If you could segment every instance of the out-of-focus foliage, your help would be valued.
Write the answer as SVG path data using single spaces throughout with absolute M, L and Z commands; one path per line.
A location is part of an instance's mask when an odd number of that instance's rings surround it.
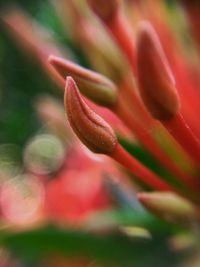
M 166 223 L 144 212 L 132 210 L 116 209 L 100 213 L 88 220 L 84 225 L 88 231 L 70 230 L 70 227 L 46 226 L 21 231 L 5 226 L 3 221 L 0 225 L 0 246 L 7 250 L 18 263 L 18 267 L 43 266 L 52 266 L 40 264 L 43 260 L 55 254 L 67 258 L 79 258 L 88 259 L 92 266 L 157 267 L 182 267 L 187 258 L 196 251 L 196 242 L 184 228 Z M 25 146 L 33 135 L 45 131 L 35 111 L 35 105 L 37 98 L 45 93 L 55 97 L 62 103 L 63 99 L 63 94 L 48 76 L 37 62 L 30 58 L 26 57 L 4 29 L 0 23 L 0 155 L 1 163 L 7 157 L 17 165 L 16 170 L 23 160 L 23 152 Z M 18 4 L 39 22 L 50 30 L 56 40 L 69 50 L 74 59 L 82 65 L 89 66 L 88 62 L 81 51 L 64 32 L 51 2 L 46 0 L 29 1 L 25 0 L 8 1 L 0 0 L 0 12 L 4 12 L 9 5 Z M 142 148 L 135 144 L 131 144 L 120 138 L 120 142 L 125 148 L 145 165 L 167 179 L 171 178 L 168 172 L 163 168 Z M 136 235 L 137 230 L 133 235 L 124 227 L 138 227 L 147 229 L 149 236 Z M 177 234 L 189 236 L 185 243 L 185 248 L 180 241 L 173 238 Z M 43 157 L 44 163 L 48 164 L 52 159 Z M 4 144 L 10 147 L 4 154 Z M 100 229 L 93 229 L 94 234 L 91 230 L 94 225 Z M 170 7 L 173 1 L 167 1 Z M 120 191 L 117 196 L 124 193 Z M 51 175 L 57 170 L 53 170 Z
M 40 125 L 33 108 L 38 95 L 45 93 L 49 93 L 58 96 L 62 102 L 63 95 L 52 82 L 36 62 L 26 57 L 4 30 L 0 23 L 0 129 L 0 143 L 14 143 L 21 146 L 25 144 L 30 136 L 34 134 L 38 129 Z M 75 45 L 72 45 L 62 31 L 62 27 L 59 22 L 51 3 L 48 1 L 16 1 L 16 3 L 21 5 L 30 15 L 52 32 L 56 40 L 73 49 L 76 54 L 77 51 L 77 60 L 83 63 L 84 59 L 79 50 Z M 9 7 L 9 2 L 2 1 L 1 12 L 4 12 L 4 8 Z

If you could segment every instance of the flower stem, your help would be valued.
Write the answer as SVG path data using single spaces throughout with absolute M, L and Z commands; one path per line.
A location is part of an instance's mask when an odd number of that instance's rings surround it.
M 182 146 L 194 160 L 197 164 L 198 166 L 200 159 L 200 142 L 193 133 L 192 131 L 185 121 L 183 117 L 180 113 L 177 113 L 174 117 L 169 120 L 165 121 L 163 121 L 163 123 L 165 126 L 173 136 Z
M 135 48 L 133 40 L 133 35 L 131 29 L 131 28 L 128 22 L 121 12 L 118 12 L 111 22 L 106 24 L 106 25 L 112 34 L 116 42 L 121 49 L 125 55 L 132 69 L 134 74 L 136 75 L 135 58 Z
M 152 153 L 162 164 L 174 174 L 177 180 L 179 180 L 188 186 L 192 191 L 199 192 L 200 190 L 200 184 L 195 177 L 189 175 L 185 173 L 177 166 L 176 166 L 174 162 L 167 157 L 156 143 L 152 137 L 150 132 L 147 131 L 140 126 L 138 122 L 134 119 L 133 115 L 129 112 L 122 101 L 119 101 L 119 105 L 118 107 L 117 114 L 128 127 L 136 136 L 141 143 L 148 149 L 148 151 Z
M 175 189 L 174 189 L 164 181 L 163 181 L 155 174 L 151 171 L 145 167 L 139 162 L 128 154 L 118 143 L 110 156 L 122 165 L 128 169 L 141 181 L 147 185 L 151 188 L 156 190 L 167 191 L 175 191 Z

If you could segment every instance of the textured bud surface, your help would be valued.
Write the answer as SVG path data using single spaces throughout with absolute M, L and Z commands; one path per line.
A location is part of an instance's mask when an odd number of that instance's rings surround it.
M 117 139 L 114 132 L 110 126 L 99 116 L 92 110 L 89 107 L 82 98 L 74 81 L 71 77 L 68 77 L 66 83 L 65 102 L 65 106 L 68 116 L 69 121 L 74 131 L 83 143 L 91 150 L 96 153 L 109 154 L 113 151 L 117 143 Z

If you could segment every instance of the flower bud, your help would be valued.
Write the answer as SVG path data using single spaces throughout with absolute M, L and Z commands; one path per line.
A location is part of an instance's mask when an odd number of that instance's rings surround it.
M 172 117 L 178 112 L 179 108 L 179 100 L 175 85 L 174 79 L 170 70 L 169 66 L 162 49 L 159 41 L 155 32 L 150 23 L 146 22 L 143 22 L 140 27 L 139 32 L 137 43 L 137 61 L 138 77 L 140 93 L 143 100 L 147 108 L 153 117 L 160 120 L 166 120 Z
M 91 150 L 96 153 L 108 154 L 112 153 L 117 143 L 117 139 L 114 132 L 111 127 L 86 104 L 82 98 L 74 81 L 71 77 L 67 77 L 66 86 L 65 97 L 64 102 L 70 124 L 76 134 L 85 145 Z
M 66 76 L 71 75 L 76 82 L 81 92 L 87 97 L 97 104 L 108 107 L 114 106 L 117 100 L 117 90 L 115 84 L 110 80 L 104 76 L 100 74 L 90 70 L 84 68 L 67 60 L 65 60 L 59 57 L 54 56 L 50 56 L 49 61 L 62 77 L 64 83 Z
M 105 22 L 107 22 L 111 21 L 117 12 L 119 7 L 120 1 L 121 0 L 87 0 L 87 1 L 89 5 L 93 11 L 99 18 Z
M 139 193 L 138 196 L 139 201 L 149 210 L 160 217 L 168 221 L 173 222 L 186 224 L 189 222 L 195 221 L 197 218 L 197 212 L 194 205 L 185 199 L 179 196 L 174 193 L 168 192 L 154 192 L 150 193 Z

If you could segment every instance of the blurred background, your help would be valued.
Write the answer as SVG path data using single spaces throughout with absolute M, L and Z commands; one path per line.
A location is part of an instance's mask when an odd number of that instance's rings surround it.
M 63 105 L 63 90 L 48 62 L 48 55 L 52 54 L 65 57 L 85 67 L 99 71 L 113 80 L 118 74 L 117 64 L 122 62 L 120 53 L 105 33 L 95 36 L 96 44 L 89 44 L 90 36 L 94 34 L 92 29 L 84 32 L 72 3 L 86 14 L 89 12 L 82 1 L 52 0 L 13 0 L 1 1 L 0 6 L 0 267 L 61 267 L 65 266 L 76 267 L 86 266 L 163 267 L 167 266 L 188 267 L 200 267 L 200 261 L 198 245 L 199 229 L 196 236 L 179 226 L 169 224 L 146 212 L 135 197 L 136 186 L 130 182 L 128 174 L 120 169 L 110 160 L 102 156 L 96 156 L 79 143 L 68 125 Z M 124 146 L 146 165 L 159 172 L 163 172 L 160 168 L 144 149 L 140 147 L 124 125 L 119 125 L 119 138 L 125 133 L 128 138 L 120 140 Z M 162 1 L 169 13 L 174 11 L 173 1 Z M 112 121 L 120 123 L 103 109 L 98 110 Z M 105 51 L 95 45 L 103 42 L 107 45 L 107 55 L 103 56 Z M 100 30 L 99 21 L 91 20 Z M 184 35 L 185 40 L 190 44 L 191 39 Z M 138 1 L 127 1 L 128 4 Z

